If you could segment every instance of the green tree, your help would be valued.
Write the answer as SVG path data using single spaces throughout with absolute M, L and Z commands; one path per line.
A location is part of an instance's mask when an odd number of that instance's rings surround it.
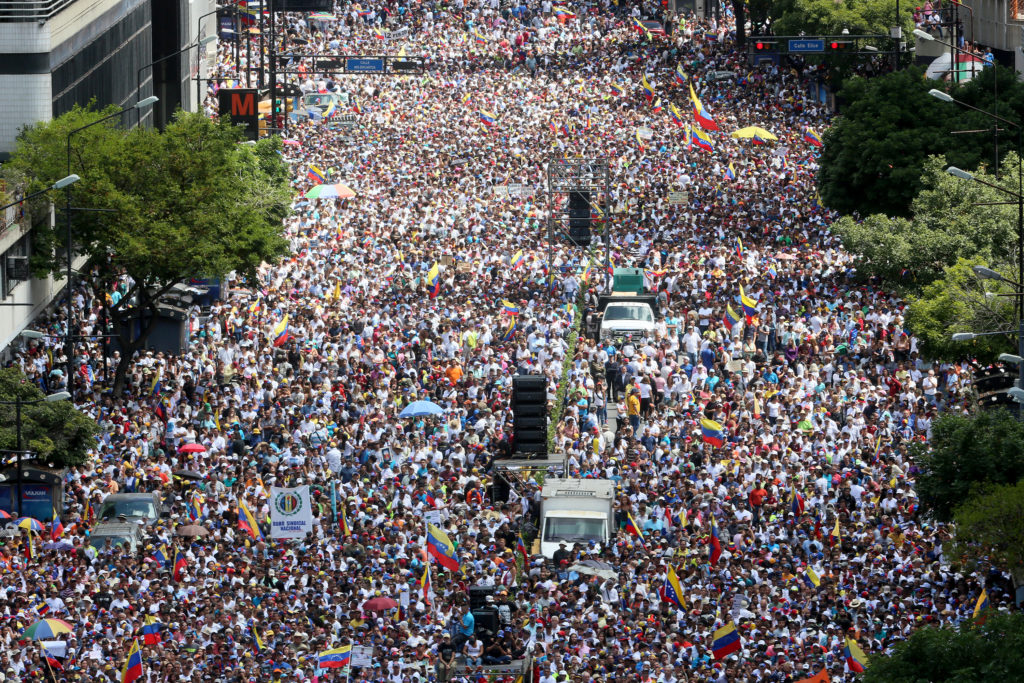
M 980 562 L 987 562 L 1011 572 L 1016 586 L 1024 582 L 1024 481 L 1015 484 L 988 487 L 956 508 L 954 515 L 956 523 L 956 537 L 954 556 L 966 559 L 972 566 Z
M 960 179 L 947 174 L 945 158 L 933 156 L 925 159 L 917 184 L 921 188 L 911 203 L 912 221 L 902 217 L 891 218 L 879 213 L 869 215 L 862 222 L 846 215 L 832 226 L 848 250 L 861 255 L 858 273 L 911 289 L 918 289 L 946 275 L 946 269 L 956 264 L 959 259 L 979 259 L 987 265 L 1007 263 L 1015 259 L 1017 216 L 1016 206 L 992 205 L 1009 197 L 982 183 Z M 1001 181 L 982 170 L 975 173 L 976 177 L 986 182 L 1016 188 L 1019 166 L 1016 154 L 1010 153 L 1004 159 Z
M 967 354 L 983 363 L 994 362 L 1000 353 L 1016 353 L 1015 338 L 1008 336 L 995 335 L 982 337 L 970 342 L 954 342 L 951 335 L 957 332 L 992 331 L 1009 328 L 1014 318 L 1014 300 L 1010 297 L 998 295 L 1010 292 L 1011 288 L 1003 284 L 979 279 L 972 270 L 973 265 L 988 265 L 988 260 L 976 258 L 971 260 L 962 259 L 956 264 L 945 269 L 944 276 L 930 283 L 918 294 L 909 296 L 909 303 L 905 313 L 906 325 L 920 341 L 919 349 L 923 357 L 935 359 L 961 357 Z
M 73 228 L 74 243 L 109 275 L 103 291 L 110 292 L 119 276 L 128 275 L 130 284 L 109 311 L 123 351 L 113 389 L 120 394 L 133 353 L 142 348 L 156 319 L 156 305 L 174 286 L 196 277 L 218 277 L 233 271 L 252 278 L 261 262 L 273 262 L 288 250 L 282 234 L 282 220 L 287 214 L 290 197 L 287 169 L 279 154 L 280 138 L 266 138 L 253 145 L 241 145 L 243 131 L 225 121 L 215 122 L 202 115 L 179 112 L 163 131 L 141 128 L 125 132 L 112 123 L 95 125 L 72 138 L 72 171 L 83 178 L 72 187 L 74 206 L 112 211 L 108 213 L 76 212 Z M 68 131 L 95 121 L 106 113 L 78 107 L 56 119 L 26 129 L 20 137 L 10 163 L 41 186 L 66 175 L 66 144 Z M 46 226 L 37 227 L 33 265 L 37 274 L 52 273 L 59 278 L 63 268 L 64 228 L 62 224 L 55 231 Z M 147 320 L 139 337 L 129 337 L 129 320 Z
M 774 35 L 840 35 L 845 28 L 850 35 L 889 35 L 890 27 L 897 25 L 897 0 L 775 0 L 768 10 Z M 905 34 L 913 30 L 913 8 L 905 2 L 900 5 L 900 13 Z
M 99 431 L 99 427 L 95 421 L 75 408 L 71 401 L 46 402 L 44 393 L 16 368 L 2 368 L 0 372 L 0 405 L 0 450 L 7 451 L 17 450 L 17 406 L 8 404 L 20 398 L 22 402 L 21 415 L 22 450 L 32 452 L 40 463 L 67 466 L 84 463 L 89 449 L 95 444 L 93 438 Z
M 953 130 L 992 129 L 992 120 L 981 114 L 932 98 L 927 91 L 946 87 L 937 81 L 927 80 L 919 68 L 912 67 L 873 78 L 853 77 L 844 82 L 839 94 L 842 114 L 825 134 L 817 183 L 824 204 L 845 214 L 910 217 L 914 199 L 923 187 L 921 171 L 928 156 L 943 154 L 951 165 L 967 169 L 975 168 L 994 159 L 991 138 L 983 134 L 950 135 Z M 982 109 L 995 110 L 992 92 L 998 79 L 998 113 L 1014 121 L 1019 120 L 1024 102 L 1024 84 L 1019 84 L 1011 70 L 989 68 L 971 82 L 954 88 L 952 95 Z M 1010 141 L 1004 139 L 1000 141 L 1000 152 L 1011 150 Z
M 940 522 L 952 521 L 954 510 L 981 485 L 1016 484 L 1024 475 L 1024 424 L 1007 410 L 978 411 L 970 416 L 946 413 L 933 422 L 930 448 L 914 445 L 914 459 L 921 471 L 918 477 L 916 489 L 923 510 L 930 511 Z
M 914 631 L 907 640 L 897 643 L 892 654 L 872 657 L 862 679 L 863 683 L 974 683 L 982 681 L 1001 681 L 1024 680 L 1024 658 L 1020 658 L 1020 648 L 1024 646 L 1024 615 L 1017 613 L 993 613 L 980 628 L 965 623 L 959 628 L 926 627 Z

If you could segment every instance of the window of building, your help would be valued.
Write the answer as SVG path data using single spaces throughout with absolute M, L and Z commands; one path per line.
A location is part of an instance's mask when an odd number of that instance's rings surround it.
M 19 284 L 29 279 L 27 271 L 27 259 L 30 254 L 32 233 L 30 230 L 8 249 L 0 258 L 0 283 L 2 283 L 2 298 L 8 298 Z

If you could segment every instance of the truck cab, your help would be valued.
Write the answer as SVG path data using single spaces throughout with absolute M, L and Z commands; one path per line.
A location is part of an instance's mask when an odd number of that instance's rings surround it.
M 551 559 L 559 547 L 559 543 L 564 542 L 571 547 L 574 543 L 585 547 L 592 543 L 599 547 L 605 546 L 610 540 L 614 532 L 614 483 L 610 480 L 582 479 L 548 479 L 542 489 L 540 528 L 540 551 L 544 557 Z

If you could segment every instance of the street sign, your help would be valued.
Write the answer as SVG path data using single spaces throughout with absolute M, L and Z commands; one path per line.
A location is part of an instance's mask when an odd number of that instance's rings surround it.
M 347 73 L 384 73 L 384 59 L 380 58 L 350 58 L 346 60 L 345 69 Z
M 810 40 L 802 39 L 790 39 L 788 42 L 788 48 L 790 53 L 817 53 L 824 52 L 826 42 L 822 39 L 814 39 Z

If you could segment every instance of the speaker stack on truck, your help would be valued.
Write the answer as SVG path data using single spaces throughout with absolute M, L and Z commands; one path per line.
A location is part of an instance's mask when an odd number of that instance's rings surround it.
M 513 378 L 512 404 L 513 420 L 513 447 L 514 457 L 532 458 L 543 458 L 547 456 L 547 381 L 545 377 L 529 375 L 518 375 Z

